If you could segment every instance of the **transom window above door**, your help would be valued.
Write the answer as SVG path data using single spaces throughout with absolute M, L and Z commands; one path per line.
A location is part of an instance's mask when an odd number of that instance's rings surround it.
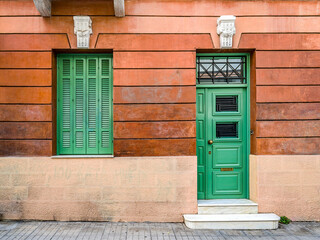
M 197 68 L 197 84 L 209 85 L 214 84 L 246 84 L 246 80 L 247 72 L 246 73 L 247 65 L 247 56 L 233 56 L 197 56 L 197 62 L 196 60 Z

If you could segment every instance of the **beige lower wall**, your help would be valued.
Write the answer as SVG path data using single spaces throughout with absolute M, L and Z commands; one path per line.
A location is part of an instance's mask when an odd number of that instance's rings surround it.
M 78 221 L 142 221 L 165 222 L 181 222 L 183 213 L 197 213 L 197 163 L 196 157 L 146 157 L 130 158 L 54 159 L 47 157 L 0 157 L 0 213 L 4 219 L 24 219 Z M 250 198 L 259 204 L 259 212 L 274 212 L 279 215 L 285 215 L 293 220 L 307 221 L 320 220 L 320 155 L 250 155 Z
M 320 221 L 320 155 L 250 155 L 250 198 L 259 204 L 259 212 L 273 212 L 281 216 L 285 215 L 295 221 Z
M 49 157 L 6 157 L 0 158 L 0 212 L 4 219 L 20 219 L 89 221 L 143 221 L 166 222 L 183 222 L 182 213 L 197 213 L 197 161 L 195 156 L 189 157 L 160 157 L 116 158 L 68 159 L 53 159 Z

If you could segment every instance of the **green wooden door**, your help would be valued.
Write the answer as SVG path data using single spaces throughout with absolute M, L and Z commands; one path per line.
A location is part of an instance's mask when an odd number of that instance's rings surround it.
M 198 199 L 204 199 L 229 198 L 247 198 L 247 130 L 247 113 L 246 88 L 197 88 L 197 145 L 198 167 Z
M 249 54 L 242 54 L 233 53 L 231 54 L 197 54 L 197 113 L 196 117 L 197 129 L 197 148 L 198 170 L 198 199 L 211 199 L 248 198 L 248 165 L 249 143 L 249 98 L 248 94 L 249 90 Z
M 58 58 L 57 98 L 58 102 L 57 107 L 57 153 L 60 154 L 113 154 L 112 133 L 112 59 L 111 55 L 93 54 L 60 54 Z

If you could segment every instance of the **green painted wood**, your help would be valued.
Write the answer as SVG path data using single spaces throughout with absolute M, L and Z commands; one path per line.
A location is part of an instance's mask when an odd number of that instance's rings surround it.
M 63 57 L 58 59 L 58 105 L 57 103 L 58 111 L 58 129 L 59 129 L 57 137 L 59 138 L 57 142 L 59 147 L 57 151 L 61 154 L 73 154 L 73 140 L 74 142 L 73 135 L 73 108 L 74 110 L 73 101 L 73 96 L 72 81 L 73 77 L 72 66 L 72 59 L 68 57 Z
M 249 98 L 248 94 L 249 90 L 249 85 L 240 84 L 243 86 L 221 84 L 217 86 L 212 85 L 206 86 L 197 86 L 197 146 L 198 168 L 198 199 L 205 199 L 248 198 L 248 167 L 249 145 Z M 216 108 L 216 98 L 222 98 L 231 97 L 236 95 L 238 108 L 239 109 L 231 111 L 225 110 L 222 111 Z M 236 124 L 238 134 L 232 137 L 220 137 L 217 133 L 217 126 L 227 126 L 230 124 Z M 209 139 L 213 141 L 213 145 L 208 143 Z M 246 81 L 249 83 L 249 76 Z
M 112 95 L 112 55 L 90 54 L 62 54 L 58 56 L 58 80 L 57 95 L 58 99 L 57 110 L 57 141 L 58 145 L 57 154 L 113 154 Z
M 205 159 L 206 147 L 207 146 L 206 141 L 206 134 L 205 123 L 206 123 L 205 119 L 206 115 L 205 94 L 205 89 L 197 89 L 196 108 L 197 110 L 196 115 L 197 119 L 196 124 L 196 142 L 197 146 L 198 176 L 198 185 L 197 183 L 198 189 L 198 199 L 205 199 L 206 187 L 205 183 L 206 183 Z
M 99 129 L 100 129 L 99 134 L 99 153 L 112 152 L 112 109 L 110 103 L 112 99 L 112 88 L 111 75 L 112 63 L 110 58 L 99 58 L 99 74 L 100 76 L 99 97 L 102 101 L 99 101 L 99 107 L 100 111 L 99 116 L 99 124 L 100 122 Z
M 99 122 L 98 116 L 99 112 L 98 103 L 99 92 L 98 90 L 99 84 L 98 79 L 99 81 L 98 72 L 98 59 L 95 57 L 88 57 L 87 60 L 87 96 L 88 94 L 87 101 L 88 112 L 87 119 L 88 124 L 87 127 L 87 154 L 99 154 L 98 143 L 98 138 L 99 130 L 98 126 Z
M 73 80 L 74 86 L 74 93 L 75 97 L 74 102 L 74 125 L 73 125 L 75 141 L 74 145 L 74 149 L 73 154 L 86 154 L 86 149 L 85 145 L 86 139 L 86 133 L 85 135 L 86 127 L 85 120 L 86 106 L 85 102 L 86 96 L 86 90 L 85 81 L 86 77 L 85 73 L 86 65 L 86 58 L 78 56 L 80 57 L 74 57 L 74 82 Z

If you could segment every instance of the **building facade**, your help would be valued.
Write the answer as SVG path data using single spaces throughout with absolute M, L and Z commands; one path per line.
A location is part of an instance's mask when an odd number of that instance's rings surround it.
M 3 219 L 132 221 L 181 222 L 184 214 L 198 213 L 197 199 L 236 198 L 251 199 L 259 204 L 259 212 L 273 212 L 297 220 L 320 220 L 320 7 L 319 1 L 273 1 L 175 0 L 171 1 L 143 0 L 124 1 L 125 17 L 116 17 L 113 1 L 50 1 L 50 17 L 42 17 L 32 0 L 17 1 L 0 1 L 0 211 Z M 223 49 L 223 33 L 217 33 L 217 20 L 224 15 L 235 15 L 235 32 L 232 36 L 232 45 Z M 75 16 L 82 16 L 80 24 Z

